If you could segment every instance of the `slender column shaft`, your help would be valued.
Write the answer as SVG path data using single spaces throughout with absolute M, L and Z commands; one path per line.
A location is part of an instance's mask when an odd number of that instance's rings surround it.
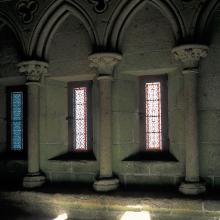
M 100 106 L 100 138 L 99 143 L 100 149 L 99 147 L 100 161 L 100 176 L 101 178 L 106 177 L 111 177 L 112 175 L 112 152 L 111 146 L 112 148 L 111 131 L 111 81 L 112 77 L 110 76 L 106 76 L 104 77 L 100 77 L 98 78 L 99 82 L 99 86 Z
M 40 147 L 39 138 L 40 132 L 39 132 L 40 102 L 40 85 L 42 76 L 46 74 L 48 69 L 48 64 L 44 62 L 40 61 L 32 60 L 28 60 L 30 61 L 25 61 L 18 64 L 18 71 L 26 76 L 26 83 L 28 86 L 28 171 L 27 175 L 23 178 L 23 186 L 28 188 L 32 188 L 41 186 L 45 181 L 45 177 L 40 171 L 40 153 L 39 155 Z
M 184 74 L 184 85 L 185 107 L 185 164 L 186 168 L 185 180 L 189 182 L 198 182 L 199 180 L 199 159 L 198 138 L 198 134 L 197 113 L 197 72 L 195 71 L 188 74 Z
M 35 83 L 28 83 L 28 147 L 28 173 L 32 174 L 33 173 L 39 173 L 40 166 L 39 163 L 39 113 L 39 85 Z
M 96 68 L 99 82 L 99 114 L 100 112 L 99 129 L 99 174 L 93 185 L 94 189 L 98 191 L 106 191 L 115 190 L 119 184 L 119 180 L 113 175 L 112 166 L 112 109 L 111 104 L 112 106 L 112 96 L 111 98 L 112 92 L 112 77 L 114 70 L 115 65 L 121 60 L 121 55 L 116 53 L 111 53 L 105 52 L 107 53 L 99 53 L 93 54 L 89 56 L 90 67 Z
M 183 71 L 182 72 L 184 76 L 184 93 L 185 105 L 184 109 L 185 115 L 185 181 L 182 182 L 178 190 L 184 194 L 194 195 L 205 192 L 206 188 L 204 183 L 200 182 L 199 171 L 199 147 L 198 134 L 197 101 L 197 78 L 199 63 L 200 59 L 206 57 L 208 53 L 208 47 L 204 45 L 194 44 L 188 44 L 180 46 L 173 49 L 172 52 L 176 60 L 181 61 Z

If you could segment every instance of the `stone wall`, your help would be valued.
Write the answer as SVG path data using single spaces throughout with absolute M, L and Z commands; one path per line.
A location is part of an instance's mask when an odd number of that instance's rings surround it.
M 98 85 L 95 72 L 89 67 L 88 56 L 93 53 L 105 50 L 116 50 L 122 54 L 122 62 L 115 68 L 112 86 L 112 134 L 113 172 L 119 177 L 122 184 L 167 184 L 176 185 L 184 178 L 185 158 L 184 131 L 184 112 L 183 79 L 180 66 L 174 61 L 171 51 L 175 45 L 182 43 L 196 43 L 190 33 L 193 28 L 193 14 L 201 1 L 193 1 L 188 5 L 179 0 L 173 2 L 184 22 L 188 33 L 177 39 L 182 29 L 175 32 L 175 21 L 171 22 L 170 14 L 162 8 L 158 9 L 153 3 L 141 4 L 131 12 L 132 16 L 124 12 L 129 3 L 125 0 L 120 2 L 115 0 L 110 2 L 108 10 L 101 14 L 94 13 L 92 4 L 79 1 L 72 1 L 75 8 L 84 8 L 76 13 L 71 9 L 63 18 L 61 11 L 53 9 L 52 4 L 56 8 L 67 8 L 62 12 L 68 11 L 68 1 L 57 1 L 57 3 L 50 1 L 39 2 L 39 6 L 43 10 L 35 14 L 33 21 L 28 24 L 23 24 L 17 17 L 12 9 L 9 14 L 12 20 L 18 24 L 18 29 L 12 33 L 7 22 L 1 27 L 0 44 L 0 152 L 4 152 L 6 148 L 5 97 L 5 86 L 24 84 L 25 80 L 23 76 L 19 75 L 15 65 L 23 59 L 41 59 L 49 62 L 49 71 L 41 86 L 40 105 L 40 163 L 41 169 L 46 175 L 49 181 L 78 181 L 93 182 L 99 170 L 98 140 L 99 136 Z M 200 173 L 210 186 L 219 186 L 220 182 L 220 142 L 218 133 L 220 124 L 220 86 L 219 64 L 220 50 L 219 42 L 220 36 L 220 13 L 217 9 L 209 26 L 209 56 L 201 62 L 198 79 L 199 133 Z M 139 150 L 139 76 L 144 75 L 157 75 L 160 74 L 168 74 L 168 125 L 170 146 L 169 150 L 179 162 L 146 161 L 144 162 L 122 161 Z M 68 151 L 68 123 L 66 119 L 68 115 L 67 96 L 67 82 L 82 80 L 94 80 L 93 93 L 93 101 L 94 153 L 97 159 L 96 161 L 67 161 L 49 160 Z M 1 163 L 0 171 L 6 174 L 15 173 L 22 178 L 25 171 L 26 161 L 12 161 L 3 159 Z M 17 38 L 22 35 L 26 44 L 25 50 Z M 118 28 L 121 19 L 127 16 L 123 28 Z M 13 3 L 4 3 L 3 11 Z M 59 18 L 58 13 L 64 20 L 58 25 Z M 83 13 L 87 19 L 81 19 Z M 119 33 L 115 38 L 117 28 Z M 91 27 L 95 28 L 92 33 Z M 42 6 L 47 4 L 47 8 Z M 48 23 L 44 21 L 48 18 Z M 199 21 L 195 24 L 199 26 Z M 91 24 L 90 29 L 87 24 Z
M 217 25 L 220 21 L 220 12 L 216 11 L 214 18 L 210 26 L 210 32 L 212 33 L 210 37 L 210 47 L 209 56 L 204 61 L 201 66 L 201 74 L 199 78 L 199 97 L 198 101 L 199 105 L 200 129 L 200 144 L 201 154 L 200 156 L 201 174 L 204 178 L 208 177 L 211 182 L 215 185 L 219 185 L 219 178 L 220 174 L 219 165 L 219 156 L 220 158 L 219 150 L 220 142 L 218 130 L 219 131 L 220 114 L 219 116 L 220 104 L 218 101 L 220 93 L 219 82 L 220 84 L 220 66 L 219 62 L 220 52 L 219 43 L 218 43 L 220 36 L 220 30 Z

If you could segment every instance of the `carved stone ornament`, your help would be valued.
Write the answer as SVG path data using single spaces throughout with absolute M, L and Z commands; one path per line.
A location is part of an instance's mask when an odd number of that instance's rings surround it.
M 89 66 L 93 68 L 97 69 L 98 74 L 111 75 L 116 64 L 118 64 L 122 57 L 120 54 L 116 53 L 95 53 L 97 54 L 93 54 L 88 57 L 90 63 Z
M 40 61 L 26 61 L 22 62 L 17 65 L 18 67 L 18 71 L 23 74 L 25 74 L 27 83 L 29 82 L 33 82 L 38 83 L 42 80 L 41 79 L 42 76 L 47 74 L 48 70 L 48 63 Z
M 94 11 L 98 13 L 102 13 L 106 11 L 104 10 L 107 10 L 108 6 L 108 3 L 111 1 L 109 0 L 89 0 L 89 3 L 94 4 Z
M 35 0 L 19 0 L 16 5 L 16 9 L 18 14 L 22 19 L 23 23 L 27 24 L 31 22 L 33 19 L 34 15 L 37 10 L 39 6 L 39 3 Z
M 205 58 L 208 54 L 208 47 L 204 45 L 190 44 L 192 45 L 184 45 L 176 47 L 172 50 L 172 54 L 173 54 L 175 59 L 182 62 L 183 68 L 186 69 L 194 68 L 198 68 L 199 62 L 201 58 Z

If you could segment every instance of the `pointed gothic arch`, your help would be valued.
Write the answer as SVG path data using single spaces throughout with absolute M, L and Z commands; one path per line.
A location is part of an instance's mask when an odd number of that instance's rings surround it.
M 197 41 L 201 43 L 207 43 L 208 39 L 206 35 L 207 32 L 211 21 L 212 21 L 214 14 L 216 11 L 219 6 L 220 8 L 220 1 L 218 0 L 209 0 L 201 7 L 197 14 L 197 16 L 194 16 L 195 18 L 193 22 L 195 24 L 195 28 L 194 37 L 196 40 Z
M 0 12 L 0 21 L 2 21 L 2 24 L 1 29 L 5 26 L 6 26 L 11 30 L 15 37 L 19 45 L 20 50 L 21 50 L 20 52 L 22 56 L 26 56 L 27 50 L 26 44 L 25 43 L 24 38 L 21 31 L 14 21 L 7 15 L 6 14 L 5 12 L 1 11 Z
M 88 13 L 77 3 L 72 1 L 64 0 L 55 1 L 52 5 L 51 4 L 40 20 L 34 31 L 32 35 L 30 44 L 28 52 L 30 56 L 37 58 L 48 60 L 48 53 L 51 42 L 54 35 L 56 31 L 68 16 L 72 15 L 80 20 L 86 29 L 89 35 L 91 42 L 93 48 L 97 48 L 99 45 L 99 39 L 94 25 Z
M 146 4 L 150 4 L 154 6 L 159 9 L 161 13 L 165 15 L 169 21 L 173 30 L 174 35 L 176 40 L 176 44 L 177 44 L 183 40 L 186 35 L 186 28 L 184 22 L 180 13 L 176 7 L 175 6 L 175 5 L 170 2 L 165 2 L 161 0 L 154 0 L 150 1 L 136 0 L 129 1 L 123 0 L 117 7 L 117 8 L 110 18 L 110 21 L 105 33 L 104 44 L 105 45 L 111 46 L 112 49 L 118 50 L 120 46 L 125 30 L 126 27 L 137 12 Z

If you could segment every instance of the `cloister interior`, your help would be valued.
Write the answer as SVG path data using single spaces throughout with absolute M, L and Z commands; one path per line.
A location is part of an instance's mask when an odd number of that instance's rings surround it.
M 55 220 L 76 219 L 161 220 L 220 220 L 219 190 L 220 186 L 220 0 L 48 0 L 1 0 L 0 5 L 0 184 L 0 219 L 42 219 Z

